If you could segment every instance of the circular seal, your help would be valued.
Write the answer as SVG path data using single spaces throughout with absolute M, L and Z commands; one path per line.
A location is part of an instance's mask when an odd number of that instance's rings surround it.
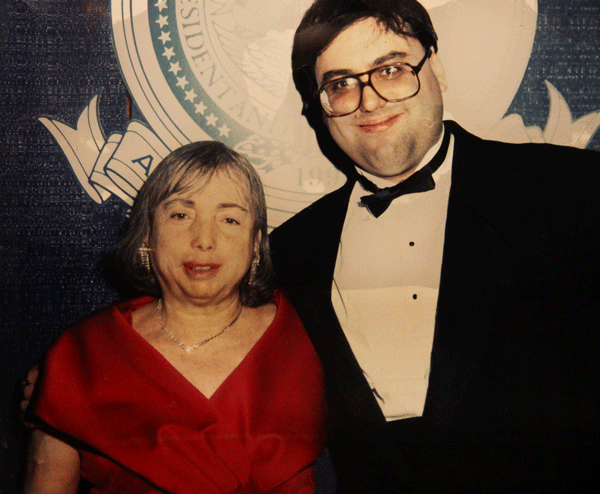
M 136 104 L 152 129 L 171 150 L 193 140 L 212 139 L 221 141 L 247 157 L 257 169 L 264 184 L 269 212 L 269 225 L 274 227 L 324 194 L 342 185 L 345 178 L 321 155 L 312 130 L 300 115 L 301 103 L 291 78 L 291 47 L 294 30 L 310 1 L 296 2 L 293 8 L 283 3 L 277 7 L 265 9 L 265 1 L 153 0 L 142 7 L 132 0 L 112 0 L 113 35 L 121 69 Z
M 291 48 L 294 32 L 311 0 L 150 0 L 146 3 L 136 0 L 112 0 L 111 9 L 115 47 L 123 75 L 136 105 L 156 135 L 171 149 L 195 140 L 208 139 L 220 140 L 247 157 L 256 167 L 264 183 L 269 211 L 269 224 L 274 227 L 324 194 L 340 186 L 345 179 L 320 153 L 313 131 L 300 114 L 301 103 L 291 78 Z M 440 37 L 440 56 L 446 68 L 450 89 L 444 100 L 449 114 L 470 130 L 483 134 L 502 117 L 518 88 L 531 51 L 537 8 L 535 0 L 500 0 L 491 7 L 483 0 L 454 1 L 442 0 L 424 0 Z

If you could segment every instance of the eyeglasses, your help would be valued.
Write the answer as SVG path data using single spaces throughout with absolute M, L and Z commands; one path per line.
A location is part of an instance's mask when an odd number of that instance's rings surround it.
M 429 47 L 424 57 L 416 66 L 400 62 L 375 68 L 365 72 L 332 80 L 324 84 L 319 88 L 318 93 L 321 104 L 326 113 L 332 117 L 344 116 L 353 113 L 361 106 L 364 88 L 368 86 L 372 88 L 378 96 L 388 102 L 400 102 L 411 98 L 417 95 L 420 89 L 419 73 L 426 61 L 431 55 L 432 51 Z M 368 75 L 367 82 L 362 82 L 359 78 Z

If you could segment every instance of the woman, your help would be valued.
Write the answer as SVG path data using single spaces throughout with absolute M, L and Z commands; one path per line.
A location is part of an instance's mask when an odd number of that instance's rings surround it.
M 272 292 L 264 194 L 257 173 L 244 158 L 217 142 L 198 142 L 179 148 L 162 161 L 141 188 L 131 213 L 128 229 L 117 249 L 117 256 L 145 296 L 99 312 L 65 332 L 49 351 L 42 367 L 33 413 L 40 422 L 31 439 L 25 493 L 75 493 L 81 475 L 94 485 L 92 492 L 113 493 L 314 492 L 312 464 L 324 446 L 325 422 L 321 366 L 296 314 L 281 293 Z

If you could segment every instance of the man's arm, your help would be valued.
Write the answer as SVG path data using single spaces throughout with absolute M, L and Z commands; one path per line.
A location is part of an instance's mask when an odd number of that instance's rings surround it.
M 77 450 L 65 443 L 35 428 L 31 435 L 28 455 L 24 494 L 76 494 L 80 478 L 80 458 Z

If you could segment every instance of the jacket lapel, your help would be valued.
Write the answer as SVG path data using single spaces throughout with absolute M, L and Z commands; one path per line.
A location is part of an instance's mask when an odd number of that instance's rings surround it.
M 468 134 L 452 121 L 450 127 L 455 137 L 452 179 L 447 218 L 441 278 L 431 362 L 430 377 L 424 415 L 436 424 L 448 424 L 453 422 L 475 372 L 485 354 L 499 303 L 507 289 L 514 268 L 511 259 L 512 247 L 498 228 L 494 212 L 488 209 L 490 189 L 481 186 L 492 179 L 481 180 L 482 174 L 489 177 L 490 171 L 486 164 L 479 162 L 479 149 L 484 142 Z

